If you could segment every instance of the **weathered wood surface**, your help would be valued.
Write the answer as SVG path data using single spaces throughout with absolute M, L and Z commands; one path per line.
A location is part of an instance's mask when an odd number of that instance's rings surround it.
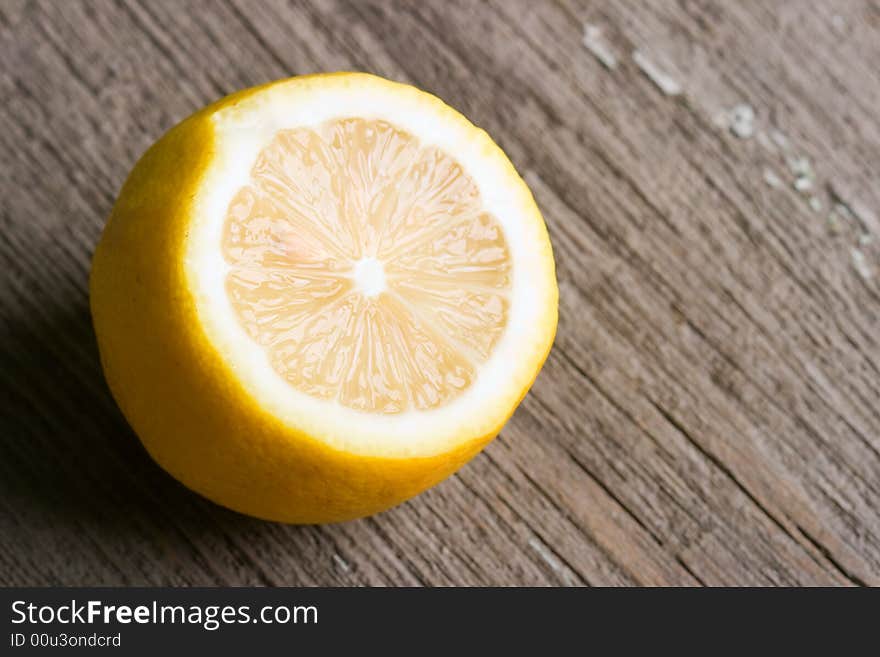
M 833 584 L 880 584 L 880 8 L 876 2 L 444 2 L 29 2 L 2 0 L 0 4 L 0 221 L 2 356 L 0 363 L 0 584 Z M 416 84 L 445 98 L 500 141 L 532 188 L 550 227 L 558 264 L 562 314 L 557 343 L 535 387 L 497 441 L 455 477 L 418 498 L 377 517 L 335 526 L 297 527 L 259 522 L 216 507 L 179 486 L 148 459 L 110 397 L 100 371 L 86 301 L 91 252 L 123 178 L 145 148 L 176 121 L 226 92 L 287 75 L 341 69 L 365 70 Z M 635 49 L 682 88 L 669 96 L 633 60 Z M 585 22 L 603 31 L 589 36 L 617 58 L 610 69 L 582 43 Z M 742 102 L 756 111 L 752 134 L 747 120 L 730 131 L 724 113 Z M 793 189 L 798 156 L 812 164 L 811 190 Z

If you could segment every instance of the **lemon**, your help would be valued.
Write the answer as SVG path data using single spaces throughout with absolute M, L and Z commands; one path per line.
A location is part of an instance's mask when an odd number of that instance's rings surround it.
M 104 371 L 114 397 L 151 456 L 181 483 L 224 506 L 262 518 L 299 524 L 341 521 L 378 512 L 413 496 L 450 475 L 495 437 L 534 381 L 551 347 L 557 323 L 557 292 L 553 255 L 544 222 L 528 189 L 500 148 L 483 132 L 437 98 L 412 87 L 364 74 L 341 73 L 293 78 L 242 91 L 214 103 L 175 126 L 145 153 L 125 182 L 94 255 L 90 284 L 92 313 Z

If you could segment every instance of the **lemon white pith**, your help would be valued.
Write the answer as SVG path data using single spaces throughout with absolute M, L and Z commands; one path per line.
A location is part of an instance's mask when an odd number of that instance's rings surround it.
M 92 311 L 105 371 L 115 397 L 152 457 L 183 483 L 223 505 L 261 517 L 292 522 L 333 522 L 382 510 L 415 494 L 456 470 L 496 435 L 537 375 L 555 334 L 557 295 L 552 254 L 543 221 L 526 186 L 492 139 L 438 99 L 412 88 L 361 73 L 293 78 L 233 94 L 180 123 L 146 153 L 125 183 L 95 255 L 91 281 Z

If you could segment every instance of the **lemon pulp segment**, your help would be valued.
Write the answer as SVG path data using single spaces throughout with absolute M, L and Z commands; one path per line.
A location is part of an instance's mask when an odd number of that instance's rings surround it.
M 452 400 L 469 387 L 503 333 L 507 320 L 511 274 L 510 254 L 499 222 L 484 209 L 476 184 L 453 157 L 386 121 L 358 118 L 329 120 L 317 126 L 280 130 L 256 158 L 248 183 L 235 194 L 226 213 L 222 249 L 228 268 L 226 290 L 236 316 L 250 337 L 263 347 L 274 371 L 298 391 L 361 411 L 388 413 L 432 409 Z

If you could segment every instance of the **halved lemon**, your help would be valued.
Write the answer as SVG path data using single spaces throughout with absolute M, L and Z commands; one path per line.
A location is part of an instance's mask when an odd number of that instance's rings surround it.
M 557 293 L 552 252 L 545 225 L 529 191 L 503 152 L 486 134 L 435 97 L 414 88 L 365 74 L 344 73 L 294 78 L 239 92 L 202 110 L 173 128 L 142 157 L 125 183 L 94 256 L 91 278 L 91 307 L 104 370 L 115 399 L 153 458 L 186 486 L 227 507 L 262 518 L 299 523 L 340 521 L 377 512 L 411 497 L 457 470 L 499 432 L 535 379 L 551 347 L 557 323 Z

